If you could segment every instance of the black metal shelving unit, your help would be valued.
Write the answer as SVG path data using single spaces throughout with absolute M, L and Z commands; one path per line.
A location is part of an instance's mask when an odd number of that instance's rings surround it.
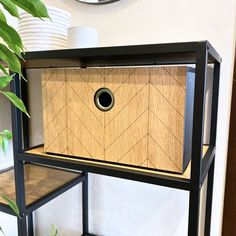
M 78 171 L 82 173 L 77 182 L 82 182 L 83 188 L 82 192 L 83 204 L 83 236 L 89 235 L 88 195 L 88 173 L 93 173 L 137 181 L 157 185 L 180 189 L 188 191 L 190 195 L 189 202 L 189 213 L 188 236 L 198 236 L 199 232 L 199 218 L 200 192 L 204 181 L 208 174 L 207 187 L 206 211 L 204 236 L 210 236 L 212 199 L 215 157 L 218 100 L 220 69 L 221 57 L 207 40 L 198 42 L 191 42 L 159 44 L 127 46 L 107 47 L 84 49 L 74 49 L 36 52 L 29 52 L 24 55 L 25 61 L 22 62 L 23 72 L 26 77 L 26 69 L 78 67 L 84 68 L 91 67 L 165 65 L 195 64 L 194 100 L 192 130 L 193 128 L 191 150 L 192 156 L 189 177 L 157 171 L 146 171 L 136 168 L 131 168 L 115 164 L 109 164 L 96 161 L 87 161 L 69 156 L 65 156 L 50 155 L 39 151 L 40 147 L 29 147 L 29 126 L 27 117 L 14 107 L 12 107 L 12 118 L 14 142 L 14 161 L 16 192 L 16 197 L 22 218 L 18 220 L 18 236 L 33 236 L 33 231 L 32 211 L 67 189 L 72 186 L 65 186 L 58 192 L 41 200 L 32 210 L 27 209 L 25 202 L 24 169 L 24 165 L 31 163 L 56 167 Z M 210 136 L 207 150 L 203 155 L 203 141 L 204 119 L 206 92 L 207 70 L 208 64 L 214 67 L 212 91 L 211 119 L 210 128 Z M 20 81 L 16 75 L 16 79 L 12 83 L 11 89 L 28 104 L 27 91 L 27 83 Z M 9 213 L 9 209 L 5 206 L 0 205 L 0 210 Z

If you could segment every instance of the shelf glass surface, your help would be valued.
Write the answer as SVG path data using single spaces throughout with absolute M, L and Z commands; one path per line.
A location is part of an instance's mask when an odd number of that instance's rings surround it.
M 79 173 L 48 167 L 37 165 L 31 164 L 27 164 L 24 166 L 25 180 L 25 195 L 26 205 L 31 205 L 48 195 L 60 189 L 64 186 L 77 179 L 82 175 Z M 0 174 L 0 193 L 5 194 L 15 201 L 16 197 L 15 190 L 14 169 L 10 169 Z M 7 203 L 0 197 L 0 203 L 5 204 Z

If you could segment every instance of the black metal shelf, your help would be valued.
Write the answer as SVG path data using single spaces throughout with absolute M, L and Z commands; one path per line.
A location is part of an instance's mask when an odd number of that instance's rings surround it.
M 122 178 L 146 183 L 175 188 L 189 191 L 189 211 L 188 236 L 198 236 L 199 224 L 200 193 L 202 185 L 208 174 L 207 187 L 207 195 L 205 225 L 205 236 L 210 236 L 211 212 L 214 171 L 218 104 L 219 82 L 221 57 L 208 41 L 171 43 L 162 44 L 142 45 L 77 49 L 31 52 L 24 53 L 22 64 L 24 77 L 27 77 L 26 70 L 35 68 L 96 67 L 135 66 L 183 64 L 195 64 L 193 119 L 185 124 L 192 127 L 191 148 L 191 164 L 188 168 L 188 175 L 179 175 L 157 171 L 146 170 L 114 164 L 86 160 L 69 156 L 62 156 L 45 154 L 37 148 L 29 147 L 29 124 L 26 116 L 21 114 L 13 105 L 12 110 L 12 120 L 14 144 L 14 161 L 16 192 L 16 199 L 21 213 L 26 212 L 24 175 L 24 163 L 26 162 L 46 165 L 75 170 L 79 171 L 83 171 L 84 177 L 82 184 L 82 193 L 83 231 L 83 235 L 89 235 L 88 194 L 88 173 L 93 173 Z M 214 68 L 212 91 L 213 90 L 212 96 L 210 134 L 207 151 L 203 153 L 203 138 L 206 89 L 207 73 L 207 68 L 210 63 Z M 11 84 L 11 90 L 24 100 L 25 104 L 29 104 L 27 95 L 28 85 L 19 79 L 17 74 Z M 30 214 L 28 227 L 26 217 L 18 220 L 18 236 L 33 236 L 33 230 L 32 214 Z M 0 210 L 3 208 L 0 203 Z

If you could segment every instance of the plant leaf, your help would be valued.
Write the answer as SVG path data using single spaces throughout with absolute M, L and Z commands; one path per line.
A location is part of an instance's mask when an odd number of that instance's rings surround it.
M 6 136 L 5 137 L 9 140 L 13 139 L 12 138 L 12 133 L 8 130 L 2 130 L 4 131 L 0 133 Z
M 19 18 L 18 10 L 14 3 L 10 0 L 0 0 L 0 2 L 5 9 L 13 16 Z
M 44 18 L 49 18 L 49 16 L 47 10 L 47 9 L 41 0 L 23 0 L 25 1 L 19 0 L 10 0 L 19 7 L 24 10 L 30 14 L 35 17 Z
M 4 88 L 11 82 L 12 78 L 11 76 L 6 75 L 1 77 L 0 78 L 0 89 Z
M 8 64 L 9 69 L 13 72 L 15 72 L 19 74 L 20 75 L 22 75 L 21 70 L 21 65 L 19 60 L 17 56 L 10 50 L 4 45 L 2 44 L 0 44 L 0 59 Z
M 7 23 L 6 17 L 5 16 L 2 10 L 0 8 L 0 20 L 6 23 Z
M 57 236 L 58 232 L 58 231 L 54 224 L 52 224 L 52 228 L 51 231 L 50 236 Z
M 0 69 L 5 75 L 9 75 L 10 76 L 6 68 L 1 64 L 0 65 Z
M 4 154 L 5 156 L 8 148 L 9 141 L 12 137 L 12 133 L 10 131 L 6 130 L 5 130 L 1 132 L 0 133 L 0 147 L 1 147 Z
M 3 139 L 3 135 L 1 133 L 0 135 L 0 145 L 2 148 Z
M 30 118 L 30 116 L 27 111 L 25 106 L 21 99 L 17 97 L 14 93 L 8 92 L 4 92 L 0 91 L 3 94 L 13 103 L 16 107 L 24 113 Z
M 0 32 L 0 36 L 7 44 L 9 48 L 19 56 L 21 56 L 21 50 L 23 50 L 23 46 L 22 41 L 18 33 L 14 28 L 10 26 L 6 23 L 0 20 L 0 26 L 1 30 Z
M 5 156 L 8 148 L 8 139 L 5 137 L 3 137 L 2 142 L 2 149 Z
M 39 19 L 40 18 L 43 17 L 41 18 L 47 17 L 45 18 L 50 18 L 48 14 L 47 8 L 45 6 L 41 0 L 28 0 L 28 2 L 30 2 L 34 7 L 38 14 Z
M 21 218 L 19 213 L 19 209 L 15 201 L 11 199 L 6 195 L 1 195 L 2 197 L 7 203 L 13 211 L 18 218 Z
M 23 45 L 22 46 L 22 47 L 17 45 L 13 43 L 8 43 L 8 46 L 17 56 L 23 60 L 23 58 L 21 54 L 23 51 L 23 47 L 22 49 Z

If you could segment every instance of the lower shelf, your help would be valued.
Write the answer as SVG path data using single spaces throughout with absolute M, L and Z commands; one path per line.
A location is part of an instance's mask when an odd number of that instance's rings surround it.
M 83 176 L 80 172 L 75 172 L 38 165 L 32 164 L 27 164 L 24 166 L 25 180 L 25 194 L 26 210 L 25 214 L 28 214 L 57 196 L 61 194 L 70 188 L 74 186 L 83 180 Z M 14 173 L 14 169 L 10 169 L 0 174 L 0 193 L 8 196 L 12 199 L 16 200 Z M 1 210 L 7 213 L 10 213 L 5 201 L 0 197 Z M 4 211 L 4 206 L 6 209 Z

